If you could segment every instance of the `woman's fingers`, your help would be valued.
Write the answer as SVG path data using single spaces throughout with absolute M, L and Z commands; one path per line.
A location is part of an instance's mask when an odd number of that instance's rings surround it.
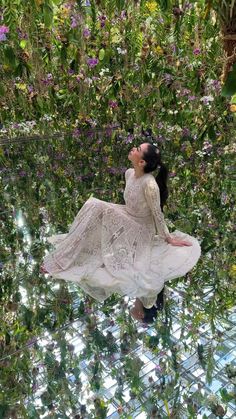
M 173 241 L 171 244 L 175 246 L 192 246 L 192 243 L 184 240 L 175 240 L 177 241 Z

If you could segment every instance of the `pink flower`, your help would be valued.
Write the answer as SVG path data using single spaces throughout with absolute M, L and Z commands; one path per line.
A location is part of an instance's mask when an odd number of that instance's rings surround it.
M 194 55 L 199 55 L 201 52 L 202 51 L 198 48 L 195 48 L 193 51 Z
M 9 32 L 9 28 L 7 26 L 3 25 L 1 26 L 0 27 L 0 34 L 10 33 Z

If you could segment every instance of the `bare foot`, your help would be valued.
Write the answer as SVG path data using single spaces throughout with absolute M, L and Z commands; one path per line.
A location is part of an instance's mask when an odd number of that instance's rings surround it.
M 144 312 L 142 302 L 137 298 L 135 302 L 134 306 L 130 311 L 133 318 L 137 320 L 142 320 L 144 317 Z

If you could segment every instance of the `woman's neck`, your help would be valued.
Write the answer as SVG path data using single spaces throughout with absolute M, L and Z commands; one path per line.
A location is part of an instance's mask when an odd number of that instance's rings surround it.
M 144 173 L 143 169 L 138 166 L 134 166 L 135 177 L 138 178 L 144 175 L 146 173 Z

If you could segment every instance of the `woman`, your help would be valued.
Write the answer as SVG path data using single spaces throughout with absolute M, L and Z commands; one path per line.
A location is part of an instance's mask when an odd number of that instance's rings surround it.
M 157 295 L 163 292 L 164 282 L 185 275 L 197 262 L 201 253 L 201 248 L 196 238 L 177 230 L 170 234 L 164 220 L 162 211 L 168 195 L 168 191 L 166 186 L 168 171 L 161 161 L 160 151 L 153 145 L 149 143 L 144 143 L 139 146 L 132 148 L 128 156 L 133 166 L 125 172 L 126 185 L 124 193 L 125 205 L 110 203 L 94 198 L 89 198 L 78 213 L 70 227 L 68 234 L 55 235 L 49 238 L 50 242 L 55 245 L 55 250 L 45 257 L 42 269 L 54 277 L 77 282 L 83 290 L 99 301 L 102 302 L 114 292 L 136 298 L 134 307 L 131 311 L 132 316 L 136 319 L 149 321 L 148 313 L 153 311 L 158 304 Z M 156 180 L 152 173 L 159 166 L 159 170 Z

